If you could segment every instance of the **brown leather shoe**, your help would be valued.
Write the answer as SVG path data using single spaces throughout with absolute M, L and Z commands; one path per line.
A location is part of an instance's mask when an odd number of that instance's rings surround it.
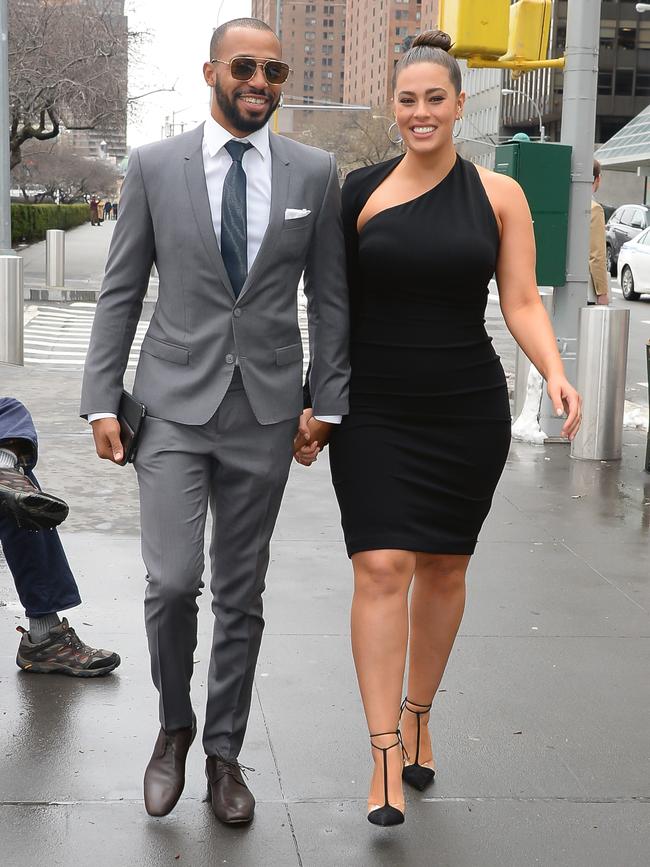
M 208 782 L 208 797 L 215 815 L 223 824 L 238 824 L 250 822 L 254 815 L 255 799 L 242 777 L 242 769 L 237 760 L 227 761 L 218 756 L 208 756 L 206 760 L 206 775 Z
M 184 788 L 186 755 L 196 735 L 196 719 L 193 714 L 193 723 L 191 727 L 168 732 L 161 728 L 150 760 L 145 772 L 144 781 L 144 800 L 147 813 L 152 816 L 165 816 L 174 808 Z

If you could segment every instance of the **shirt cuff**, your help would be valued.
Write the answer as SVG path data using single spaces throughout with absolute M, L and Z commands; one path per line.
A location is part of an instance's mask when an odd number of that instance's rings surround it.
M 313 416 L 318 421 L 319 421 L 331 424 L 341 424 L 342 420 L 342 415 L 336 415 L 328 416 L 324 415 L 322 416 Z
M 88 423 L 92 423 L 93 421 L 105 418 L 112 418 L 117 419 L 117 414 L 110 412 L 99 412 L 97 413 L 90 413 L 87 417 Z

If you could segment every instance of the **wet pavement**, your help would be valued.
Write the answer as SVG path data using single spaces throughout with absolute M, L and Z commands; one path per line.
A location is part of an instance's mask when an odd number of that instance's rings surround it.
M 294 465 L 274 538 L 265 599 L 266 630 L 259 661 L 250 726 L 242 755 L 258 805 L 253 826 L 238 829 L 219 827 L 206 804 L 203 762 L 199 738 L 190 752 L 185 792 L 174 813 L 163 819 L 148 818 L 142 805 L 142 775 L 157 733 L 157 699 L 150 681 L 142 612 L 144 578 L 138 539 L 137 491 L 132 468 L 115 468 L 95 459 L 87 426 L 77 416 L 80 367 L 38 365 L 0 370 L 4 393 L 19 396 L 33 411 L 41 437 L 40 479 L 45 486 L 69 501 L 72 513 L 60 532 L 85 602 L 68 616 L 86 642 L 119 651 L 123 665 L 105 680 L 84 681 L 20 672 L 13 662 L 19 638 L 13 627 L 25 622 L 6 566 L 0 566 L 0 864 L 10 867 L 31 863 L 101 867 L 228 864 L 237 867 L 336 867 L 340 865 L 430 867 L 647 867 L 650 844 L 650 678 L 650 475 L 643 472 L 645 433 L 626 431 L 623 461 L 592 464 L 570 460 L 567 447 L 514 444 L 470 571 L 467 611 L 435 706 L 431 726 L 438 767 L 435 785 L 423 795 L 409 792 L 406 825 L 391 830 L 376 828 L 364 819 L 370 755 L 349 646 L 350 565 L 345 555 L 326 457 L 309 470 Z M 208 595 L 202 597 L 193 696 L 199 723 L 203 715 L 211 617 Z M 489 321 L 508 372 L 512 374 L 511 344 L 496 315 Z

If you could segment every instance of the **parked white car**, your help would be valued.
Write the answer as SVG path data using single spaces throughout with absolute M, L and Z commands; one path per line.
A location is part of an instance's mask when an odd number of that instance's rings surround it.
M 620 276 L 620 283 L 623 295 L 629 301 L 638 300 L 641 293 L 650 293 L 650 229 L 647 229 L 633 239 L 625 243 L 621 248 L 618 261 L 618 272 Z

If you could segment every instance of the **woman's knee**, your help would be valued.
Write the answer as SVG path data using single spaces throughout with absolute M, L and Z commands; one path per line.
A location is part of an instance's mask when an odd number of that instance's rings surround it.
M 355 576 L 355 593 L 376 597 L 383 597 L 407 594 L 415 566 L 415 556 L 409 552 L 384 550 L 364 552 L 353 556 L 353 561 Z
M 440 592 L 454 592 L 465 588 L 465 578 L 470 556 L 462 555 L 452 555 L 418 554 L 415 572 L 416 580 L 425 582 L 434 590 Z

